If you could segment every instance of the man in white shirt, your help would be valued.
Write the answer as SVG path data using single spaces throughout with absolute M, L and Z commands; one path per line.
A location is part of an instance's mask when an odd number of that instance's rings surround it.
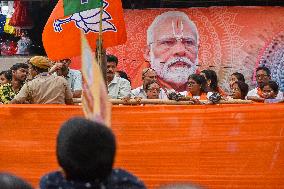
M 136 88 L 131 91 L 131 97 L 135 98 L 136 97 L 142 98 L 143 99 L 147 99 L 146 90 L 146 88 L 145 88 L 147 84 L 153 81 L 157 81 L 157 74 L 155 70 L 151 68 L 144 68 L 142 72 L 142 79 L 143 83 L 142 86 Z M 161 88 L 159 95 L 159 99 L 168 99 L 167 95 L 164 89 Z
M 261 94 L 262 92 L 260 88 L 261 85 L 268 83 L 271 79 L 271 74 L 270 70 L 266 67 L 262 66 L 264 67 L 258 67 L 256 70 L 256 75 L 257 87 L 249 91 L 247 95 L 247 99 L 250 100 L 255 100 L 255 98 L 261 98 Z M 280 91 L 279 91 L 276 97 L 276 99 L 283 99 L 283 93 Z
M 130 95 L 131 90 L 131 86 L 129 81 L 118 76 L 116 76 L 115 72 L 117 71 L 117 67 L 118 61 L 117 57 L 113 55 L 107 55 L 107 69 L 106 74 L 108 90 L 108 94 L 109 98 L 116 99 L 121 99 L 125 97 L 129 97 Z

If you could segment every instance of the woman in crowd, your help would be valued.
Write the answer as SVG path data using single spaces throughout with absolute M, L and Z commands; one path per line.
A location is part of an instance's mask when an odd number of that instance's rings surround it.
M 218 80 L 216 72 L 212 70 L 208 69 L 209 70 L 202 70 L 200 74 L 204 76 L 206 80 L 207 84 L 206 88 L 206 92 L 216 92 L 220 94 L 220 95 L 224 97 L 225 96 L 227 96 L 225 92 L 218 86 Z
M 160 86 L 156 81 L 152 81 L 148 83 L 145 88 L 146 88 L 146 92 L 145 90 L 147 97 L 147 99 L 159 99 L 160 90 L 161 90 Z
M 232 88 L 234 83 L 238 81 L 244 82 L 245 84 L 245 80 L 244 75 L 238 72 L 235 72 L 231 75 L 229 83 L 230 85 L 231 90 Z
M 9 83 L 12 79 L 12 71 L 10 70 L 6 70 L 8 71 L 4 71 L 0 72 L 0 85 L 3 85 Z
M 199 100 L 207 100 L 206 85 L 206 80 L 203 75 L 193 74 L 189 76 L 187 84 L 188 84 L 188 91 L 182 92 L 180 94 L 185 96 L 188 97 Z
M 247 94 L 249 89 L 248 85 L 244 82 L 240 81 L 237 81 L 233 83 L 232 86 L 232 92 L 230 97 L 234 99 L 240 99 L 245 100 L 245 98 Z

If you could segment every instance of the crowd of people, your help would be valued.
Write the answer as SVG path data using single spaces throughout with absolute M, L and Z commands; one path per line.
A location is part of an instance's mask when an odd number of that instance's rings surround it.
M 223 100 L 241 99 L 242 100 L 251 100 L 257 102 L 283 102 L 283 93 L 279 91 L 279 87 L 277 83 L 271 79 L 271 73 L 269 69 L 263 66 L 256 69 L 256 77 L 257 87 L 250 90 L 243 74 L 238 72 L 233 73 L 228 80 L 231 91 L 225 92 L 218 84 L 218 78 L 215 71 L 208 69 L 187 76 L 186 90 L 179 92 L 174 89 L 161 84 L 160 78 L 155 70 L 149 67 L 143 69 L 141 75 L 142 85 L 136 88 L 131 88 L 131 81 L 126 72 L 117 70 L 118 62 L 118 58 L 113 55 L 107 55 L 106 68 L 106 81 L 109 99 L 122 99 L 127 101 L 132 98 L 138 101 L 142 99 L 155 99 L 172 100 L 171 94 L 176 94 L 183 99 L 191 100 L 199 104 L 201 100 L 208 100 L 210 96 L 216 93 L 220 95 Z M 73 98 L 81 98 L 82 92 L 82 76 L 81 72 L 70 68 L 71 59 L 65 59 L 54 63 L 47 58 L 42 56 L 34 56 L 26 63 L 15 63 L 9 70 L 0 72 L 0 103 L 5 104 L 21 104 L 25 103 L 36 104 L 73 104 Z
M 127 74 L 122 77 L 116 74 L 117 70 L 118 59 L 112 55 L 107 55 L 107 84 L 110 98 L 117 99 L 128 99 L 133 98 L 137 100 L 144 99 L 171 99 L 171 93 L 176 93 L 180 96 L 198 103 L 199 100 L 208 100 L 211 95 L 215 93 L 219 94 L 223 100 L 230 100 L 234 99 L 247 100 L 251 100 L 257 102 L 281 102 L 283 99 L 283 93 L 280 91 L 277 83 L 271 80 L 271 71 L 266 67 L 258 67 L 256 70 L 256 75 L 257 87 L 250 90 L 248 85 L 245 81 L 245 78 L 243 74 L 238 72 L 233 73 L 228 80 L 231 91 L 225 92 L 218 84 L 218 78 L 216 72 L 209 69 L 203 70 L 199 73 L 191 74 L 187 76 L 187 86 L 185 91 L 180 92 L 176 91 L 172 88 L 168 88 L 161 85 L 157 72 L 152 68 L 146 68 L 142 70 L 141 79 L 142 77 L 142 85 L 136 88 L 131 90 L 131 84 L 127 75 Z

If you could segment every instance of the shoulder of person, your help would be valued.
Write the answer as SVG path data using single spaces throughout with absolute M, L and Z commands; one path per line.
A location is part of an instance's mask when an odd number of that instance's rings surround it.
M 54 185 L 55 188 L 56 186 L 56 184 L 65 179 L 63 174 L 61 173 L 63 172 L 57 171 L 53 171 L 55 172 L 51 172 L 46 174 L 41 177 L 40 181 L 39 185 L 40 183 L 40 188 L 43 189 L 49 188 L 50 185 Z
M 111 174 L 109 178 L 109 184 L 114 185 L 115 188 L 123 188 L 123 186 L 134 186 L 134 188 L 141 189 L 146 189 L 145 185 L 144 185 L 143 181 L 142 181 L 137 177 L 128 171 L 121 169 L 113 169 Z
M 70 69 L 68 70 L 74 73 L 81 74 L 81 71 L 76 69 Z
M 118 81 L 121 83 L 125 84 L 129 84 L 130 86 L 130 82 L 126 79 L 119 77 L 118 76 Z

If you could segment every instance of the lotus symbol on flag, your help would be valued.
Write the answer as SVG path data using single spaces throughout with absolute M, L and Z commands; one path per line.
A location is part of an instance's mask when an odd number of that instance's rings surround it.
M 76 27 L 82 30 L 87 34 L 89 32 L 93 32 L 97 33 L 99 32 L 100 12 L 100 8 L 94 8 L 96 9 L 92 9 L 77 13 L 75 13 L 68 17 L 63 19 L 58 19 L 54 21 L 53 26 L 55 32 L 60 32 L 63 30 L 62 25 L 70 22 L 74 20 Z M 117 32 L 117 30 L 115 26 L 109 21 L 112 20 L 112 16 L 105 10 L 108 7 L 109 3 L 105 1 L 103 3 L 102 28 L 102 32 L 109 31 Z

